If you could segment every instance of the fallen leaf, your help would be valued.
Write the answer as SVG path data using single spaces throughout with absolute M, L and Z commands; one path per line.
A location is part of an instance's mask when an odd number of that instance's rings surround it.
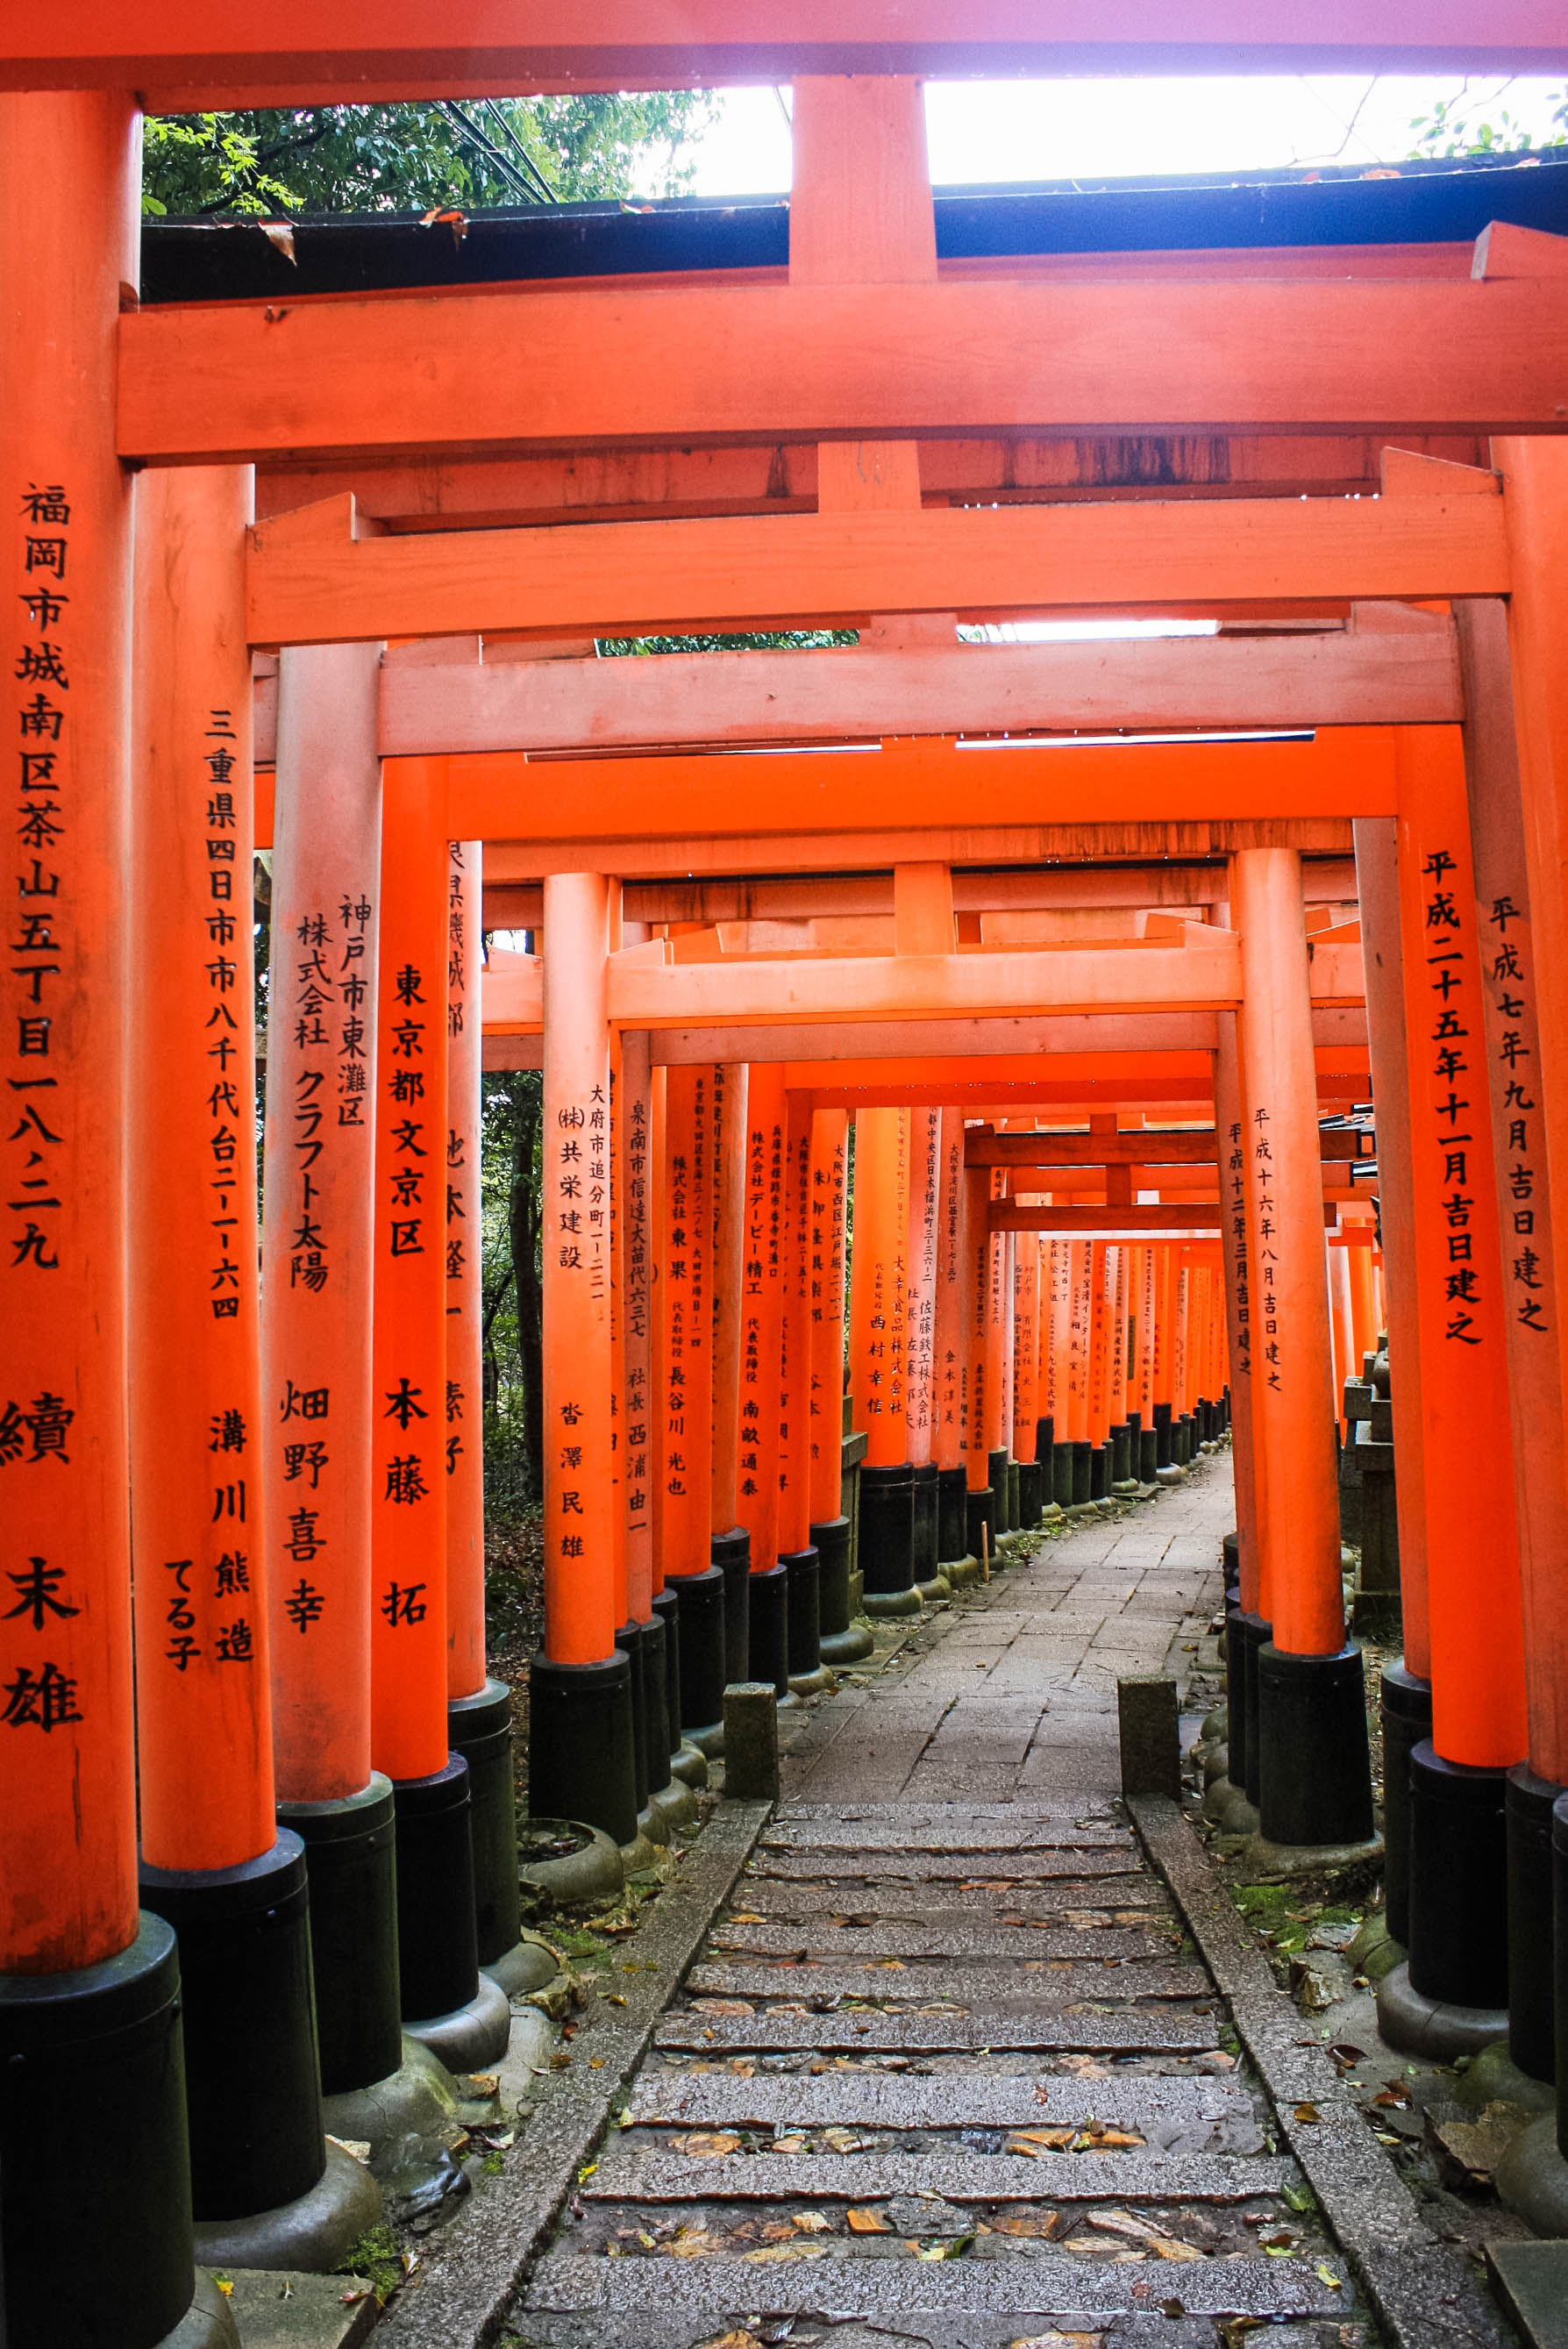
M 928 2261 L 954 2260 L 962 2257 L 971 2248 L 975 2239 L 971 2233 L 939 2240 L 926 2246 L 915 2241 L 912 2246 L 913 2255 L 918 2259 Z
M 1327 2287 L 1337 2291 L 1343 2288 L 1342 2282 L 1324 2261 L 1317 2262 L 1316 2272 L 1319 2278 Z
M 1190 2261 L 1201 2260 L 1203 2254 L 1191 2245 L 1132 2213 L 1116 2208 L 1088 2213 L 1087 2225 L 1141 2242 L 1162 2259 L 1172 2261 Z
M 893 2232 L 891 2221 L 881 2212 L 866 2208 L 851 2208 L 846 2215 L 850 2230 L 858 2234 Z
M 732 2331 L 698 2345 L 698 2349 L 764 2349 L 758 2336 L 746 2331 Z
M 232 2297 L 234 2288 L 232 2282 L 225 2278 L 214 2276 L 213 2281 L 220 2293 L 226 2298 Z
M 1017 2237 L 1033 2238 L 1046 2238 L 1054 2234 L 1060 2221 L 1060 2213 L 1054 2209 L 999 2215 L 991 2221 L 993 2230 Z
M 1294 2109 L 1294 2116 L 1298 2122 L 1308 2125 L 1316 2124 L 1320 2121 L 1321 2116 L 1315 2105 L 1309 2102 L 1296 2104 Z
M 260 221 L 257 224 L 272 246 L 292 264 L 297 265 L 293 226 L 286 222 L 275 221 Z
M 676 2137 L 672 2141 L 673 2148 L 693 2158 L 717 2158 L 738 2152 L 741 2146 L 741 2138 L 737 2133 L 726 2131 L 698 2131 Z
M 711 2234 L 703 2230 L 683 2228 L 663 2247 L 670 2256 L 684 2258 L 703 2256 L 721 2252 L 725 2248 L 724 2239 Z
M 821 2133 L 824 2141 L 832 2151 L 841 2154 L 854 2153 L 865 2149 L 865 2141 L 853 2132 L 844 2127 L 836 2126 L 824 2128 Z
M 744 2000 L 709 1997 L 697 1997 L 691 2002 L 692 2011 L 702 2014 L 749 2016 L 757 2011 L 752 2003 Z
M 830 2230 L 832 2222 L 826 2214 L 814 2209 L 794 2214 L 792 2222 L 795 2227 L 802 2231 L 813 2233 Z
M 753 2263 L 769 2263 L 802 2259 L 814 2260 L 829 2256 L 829 2247 L 796 2241 L 770 2245 L 743 2253 L 742 2260 Z

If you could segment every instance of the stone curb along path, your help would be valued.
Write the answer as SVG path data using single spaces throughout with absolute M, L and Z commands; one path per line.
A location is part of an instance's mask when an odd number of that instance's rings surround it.
M 1276 1982 L 1187 1822 L 1163 1796 L 1131 1797 L 1128 1806 L 1152 1862 L 1166 1882 L 1217 1987 L 1229 2004 L 1236 2033 L 1269 2091 L 1284 2140 L 1304 2173 L 1346 2260 L 1392 2340 L 1402 2349 L 1492 2349 L 1511 2338 L 1468 2257 L 1426 2230 L 1395 2166 L 1372 2135 L 1322 2043 Z
M 419 2283 L 401 2291 L 383 2319 L 381 2337 L 409 2349 L 482 2349 L 498 2339 L 508 2303 L 561 2216 L 583 2165 L 591 2159 L 651 2042 L 660 2013 L 705 1940 L 769 1817 L 769 1806 L 759 1802 L 721 1805 L 683 1856 L 679 1878 L 662 1893 L 634 1938 L 639 1971 L 623 1974 L 624 2007 L 612 2007 L 600 1996 L 572 2044 L 572 2065 L 552 2075 L 501 2172 L 484 2186 L 453 2227 L 426 2243 L 428 2263 Z

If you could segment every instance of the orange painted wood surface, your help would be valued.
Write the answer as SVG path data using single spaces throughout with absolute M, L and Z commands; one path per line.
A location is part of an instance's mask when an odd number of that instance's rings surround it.
M 933 1452 L 939 1469 L 952 1470 L 964 1464 L 963 1418 L 965 1397 L 964 1185 L 963 1111 L 955 1106 L 939 1107 L 939 1182 L 933 1378 Z
M 1214 1068 L 1215 1127 L 1223 1153 L 1219 1167 L 1222 1204 L 1221 1230 L 1227 1325 L 1233 1478 L 1237 1510 L 1238 1567 L 1243 1611 L 1267 1615 L 1262 1605 L 1260 1479 L 1262 1464 L 1253 1422 L 1255 1380 L 1253 1353 L 1256 1312 L 1249 1250 L 1246 1201 L 1249 1147 L 1243 1115 L 1240 1068 L 1240 1021 L 1235 1016 L 1221 1017 Z
M 124 1951 L 138 1931 L 126 1398 L 127 956 L 132 510 L 129 482 L 113 460 L 107 413 L 119 281 L 135 275 L 139 136 L 128 97 L 0 100 L 0 197 L 12 303 L 28 288 L 28 331 L 0 336 L 0 492 L 12 658 L 6 668 L 6 735 L 26 809 L 13 817 L 5 886 L 12 952 L 0 970 L 4 997 L 5 1166 L 7 1203 L 0 1276 L 3 1402 L 24 1441 L 0 1467 L 8 1581 L 0 1627 L 8 1767 L 0 1820 L 0 1968 L 26 1973 L 96 1964 Z M 36 190 L 66 173 L 74 192 L 71 204 L 38 204 Z M 61 662 L 69 691 L 44 678 L 52 657 Z
M 907 1272 L 909 1174 L 908 1112 L 875 1108 L 856 1114 L 849 1361 L 853 1427 L 868 1433 L 867 1464 L 876 1467 L 898 1466 L 906 1460 Z
M 908 284 L 844 284 L 494 288 L 147 306 L 121 321 L 117 445 L 127 461 L 334 460 L 711 440 L 907 441 L 923 434 L 1260 431 L 1462 433 L 1551 429 L 1556 422 L 1568 323 L 1563 279 L 1414 282 L 1386 277 L 1192 282 L 1155 274 L 1142 280 L 974 279 Z
M 430 775 L 406 771 L 384 788 L 376 1003 L 374 1288 L 371 1398 L 371 1742 L 373 1764 L 396 1781 L 440 1771 L 447 1758 L 444 1158 L 447 1130 L 447 821 L 444 793 Z
M 943 1155 L 941 1111 L 919 1108 L 906 1112 L 909 1140 L 908 1234 L 906 1247 L 906 1457 L 914 1464 L 928 1464 L 934 1457 L 936 1319 Z
M 271 1010 L 264 1141 L 261 1340 L 265 1424 L 261 1464 L 267 1520 L 275 1761 L 279 1794 L 286 1801 L 334 1801 L 360 1792 L 371 1775 L 370 1706 L 373 1255 L 376 1227 L 376 1079 L 382 789 L 375 746 L 376 648 L 357 647 L 291 649 L 284 658 L 281 684 L 276 839 L 273 854 Z
M 841 1403 L 844 1361 L 845 1224 L 849 1118 L 842 1109 L 813 1108 L 811 1114 L 810 1352 L 810 1516 L 813 1523 L 829 1523 L 841 1515 Z
M 712 1063 L 668 1071 L 665 1081 L 663 1217 L 659 1265 L 663 1325 L 662 1397 L 653 1423 L 658 1431 L 655 1463 L 660 1492 L 659 1568 L 666 1580 L 707 1571 L 710 1563 L 714 1397 L 711 1289 L 714 1217 Z
M 1041 1303 L 1041 1247 L 1037 1237 L 1020 1234 L 1015 1257 L 1013 1278 L 1013 1381 L 1009 1448 L 1011 1456 L 1022 1463 L 1033 1463 L 1036 1457 L 1038 1416 Z
M 621 1038 L 621 1093 L 616 1109 L 617 1169 L 620 1183 L 618 1219 L 622 1378 L 618 1450 L 625 1515 L 625 1555 L 629 1618 L 641 1623 L 650 1620 L 654 1579 L 652 1487 L 656 1480 L 657 1430 L 653 1421 L 652 1337 L 654 1250 L 651 1071 L 645 1034 L 627 1030 Z
M 292 516 L 253 529 L 248 571 L 249 632 L 254 645 L 512 629 L 590 629 L 607 635 L 854 620 L 877 609 L 956 612 L 963 617 L 1112 609 L 1222 608 L 1258 602 L 1420 598 L 1507 592 L 1508 572 L 1500 501 L 1458 496 L 1374 501 L 1275 500 L 1051 505 L 660 522 L 397 536 L 354 536 L 351 500 L 337 501 L 305 525 Z
M 775 1568 L 779 1556 L 780 1394 L 784 1319 L 789 1275 L 786 1216 L 787 1100 L 780 1063 L 754 1063 L 748 1068 L 746 1125 L 743 1257 L 740 1298 L 738 1518 L 750 1537 L 750 1572 L 764 1573 Z
M 142 1853 L 151 1865 L 182 1870 L 233 1868 L 267 1851 L 275 1840 L 258 1309 L 253 964 L 249 902 L 249 701 L 236 544 L 250 512 L 252 481 L 243 469 L 200 469 L 162 480 L 138 506 L 133 864 L 158 881 L 132 899 L 129 1207 L 130 1474 L 138 1662 L 138 1754 Z M 213 901 L 212 873 L 237 879 L 238 907 Z
M 1527 1744 L 1522 1628 L 1498 1205 L 1480 1057 L 1485 1035 L 1465 777 L 1459 758 L 1435 758 L 1412 744 L 1406 771 L 1406 810 L 1399 821 L 1398 862 L 1411 1112 L 1416 1296 L 1420 1344 L 1433 1742 L 1439 1754 L 1460 1764 L 1505 1767 L 1525 1757 Z M 1483 1586 L 1471 1561 L 1480 1543 L 1491 1567 Z
M 779 1554 L 785 1557 L 807 1549 L 810 1542 L 811 1440 L 810 1284 L 811 1199 L 811 1112 L 808 1097 L 798 1094 L 787 1098 L 783 1192 L 783 1299 L 779 1415 Z
M 1301 636 L 1204 637 L 991 647 L 967 646 L 911 653 L 841 648 L 819 652 L 668 654 L 656 658 L 388 667 L 382 676 L 382 745 L 387 756 L 636 748 L 664 744 L 802 741 L 1072 728 L 1272 727 L 1454 721 L 1462 714 L 1452 631 L 1377 637 L 1336 627 Z
M 731 1060 L 709 1063 L 711 1193 L 709 1208 L 711 1230 L 708 1278 L 711 1311 L 709 1347 L 712 1365 L 710 1527 L 713 1536 L 731 1532 L 738 1524 L 740 1365 L 746 1224 L 748 1071 L 747 1062 Z
M 1482 12 L 1472 0 L 1380 0 L 1353 18 L 1331 0 L 1308 0 L 1286 20 L 1261 16 L 1237 0 L 1198 0 L 1176 19 L 1150 0 L 1133 0 L 1093 20 L 1056 0 L 1020 21 L 1016 9 L 988 0 L 957 17 L 937 0 L 900 6 L 878 0 L 851 19 L 821 0 L 793 10 L 787 26 L 758 1 L 677 11 L 614 1 L 568 27 L 554 9 L 529 0 L 499 23 L 492 9 L 461 0 L 435 22 L 410 0 L 393 0 L 369 23 L 354 0 L 327 0 L 306 10 L 247 7 L 231 10 L 219 26 L 194 2 L 83 0 L 67 11 L 12 30 L 4 45 L 7 86 L 136 85 L 160 108 L 494 94 L 497 89 L 645 88 L 700 83 L 789 81 L 799 74 L 901 73 L 944 77 L 1177 72 L 1553 71 L 1568 60 L 1561 18 L 1546 0 L 1510 0 Z
M 448 1042 L 448 1118 L 445 1143 L 445 1391 L 443 1435 L 446 1469 L 449 1695 L 455 1698 L 476 1694 L 486 1680 L 482 1397 L 482 1201 L 480 1155 L 482 842 L 449 843 L 445 915 Z

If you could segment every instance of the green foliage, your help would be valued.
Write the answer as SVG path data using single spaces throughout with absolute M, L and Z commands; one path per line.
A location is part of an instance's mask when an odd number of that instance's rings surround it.
M 1470 94 L 1468 82 L 1454 98 L 1435 99 L 1429 113 L 1413 119 L 1409 128 L 1418 134 L 1412 158 L 1449 158 L 1478 154 L 1515 154 L 1568 145 L 1568 88 L 1550 95 L 1548 102 L 1555 101 L 1551 119 L 1552 134 L 1537 140 L 1532 132 L 1496 102 L 1507 90 L 1497 92 L 1491 100 L 1478 100 Z M 1478 102 L 1485 111 L 1476 119 Z
M 596 649 L 601 657 L 635 657 L 686 653 L 749 651 L 780 649 L 810 649 L 856 645 L 858 631 L 842 629 L 799 630 L 597 639 Z
M 538 1501 L 537 1432 L 540 1400 L 535 1394 L 538 1337 L 535 1303 L 542 1269 L 538 1253 L 542 1080 L 537 1071 L 490 1072 L 482 1080 L 480 1154 L 482 1213 L 481 1296 L 486 1512 L 490 1524 L 517 1524 Z M 520 1247 L 531 1258 L 518 1279 Z
M 366 2279 L 374 2288 L 378 2304 L 384 2307 L 402 2284 L 403 2277 L 396 2239 L 390 2225 L 383 2223 L 371 2228 L 352 2246 L 335 2271 L 338 2274 Z
M 715 102 L 703 92 L 601 93 L 503 99 L 244 111 L 147 119 L 144 135 L 143 212 L 158 215 L 352 214 L 454 208 L 468 212 L 569 201 L 626 199 L 635 181 L 652 178 L 660 195 L 678 195 L 692 178 L 681 151 L 707 128 Z

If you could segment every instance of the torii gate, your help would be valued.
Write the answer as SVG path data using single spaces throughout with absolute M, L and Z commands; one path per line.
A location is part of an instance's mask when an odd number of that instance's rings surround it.
M 843 1025 L 843 987 L 900 1050 L 928 1022 L 1078 1018 L 1103 981 L 1120 1016 L 1233 1013 L 1249 1023 L 1231 1097 L 1249 1132 L 1259 1110 L 1295 1124 L 1279 1196 L 1253 1182 L 1241 1217 L 1253 1266 L 1278 1232 L 1321 1252 L 1312 1027 L 1305 968 L 1279 948 L 1299 917 L 1303 851 L 1343 854 L 1357 823 L 1365 872 L 1399 827 L 1399 919 L 1384 876 L 1376 957 L 1406 976 L 1380 1009 L 1383 1066 L 1408 1049 L 1407 1157 L 1389 1237 L 1427 1435 L 1417 1501 L 1434 1525 L 1497 1497 L 1495 1463 L 1515 1419 L 1532 1667 L 1529 1720 L 1505 1560 L 1479 1607 L 1461 1563 L 1417 1539 L 1408 1585 L 1414 1681 L 1430 1675 L 1436 1746 L 1412 1779 L 1417 1994 L 1449 2002 L 1496 1979 L 1466 1970 L 1454 1878 L 1483 1884 L 1501 1855 L 1491 1813 L 1472 1791 L 1525 1754 L 1550 1786 L 1566 1777 L 1560 1395 L 1532 1355 L 1560 1304 L 1542 1169 L 1564 1153 L 1564 1088 L 1494 1086 L 1500 1198 L 1485 1137 L 1455 1164 L 1453 1056 L 1432 1047 L 1425 932 L 1444 935 L 1440 1021 L 1475 1002 L 1491 1054 L 1568 1032 L 1561 862 L 1555 855 L 1568 685 L 1556 626 L 1568 468 L 1559 432 L 1565 296 L 1560 249 L 1496 232 L 1466 281 L 943 280 L 912 86 L 881 73 L 1123 65 L 1148 54 L 1143 40 L 1100 41 L 1044 8 L 1023 37 L 984 13 L 955 42 L 938 10 L 925 22 L 784 41 L 733 16 L 673 41 L 616 12 L 580 43 L 521 11 L 500 45 L 461 8 L 433 46 L 425 21 L 383 11 L 369 47 L 346 5 L 314 10 L 311 48 L 246 17 L 214 57 L 186 10 L 81 6 L 49 26 L 54 56 L 5 58 L 0 202 L 23 295 L 0 367 L 1 429 L 18 595 L 22 859 L 6 1081 L 15 1109 L 6 1332 L 17 1390 L 6 1733 L 24 1743 L 28 1797 L 5 1808 L 5 2025 L 58 2083 L 85 2002 L 155 2037 L 172 2029 L 173 1946 L 167 1926 L 138 1919 L 129 1713 L 128 1401 L 121 1381 L 128 1199 L 138 1254 L 135 1329 L 145 1889 L 181 1922 L 295 1899 L 297 1848 L 273 1840 L 262 1582 L 239 1606 L 239 1546 L 198 1613 L 184 1559 L 248 1485 L 234 1462 L 263 1398 L 247 1282 L 248 1214 L 222 1101 L 195 1115 L 210 1021 L 176 1025 L 238 988 L 214 881 L 242 861 L 248 828 L 249 647 L 1075 610 L 1330 611 L 1382 601 L 1457 603 L 1464 689 L 1443 674 L 1445 631 L 1271 684 L 1230 645 L 1173 686 L 1017 672 L 1029 723 L 1313 724 L 1312 743 L 1152 754 L 1027 750 L 979 761 L 951 739 L 977 721 L 965 667 L 901 708 L 915 659 L 853 681 L 857 726 L 921 740 L 826 762 L 769 761 L 766 833 L 725 757 L 520 766 L 486 679 L 466 721 L 481 740 L 404 737 L 388 766 L 379 1017 L 386 1051 L 437 1045 L 417 958 L 448 914 L 446 842 L 524 838 L 496 875 L 541 891 L 548 1112 L 587 1137 L 625 1035 Z M 134 108 L 789 74 L 799 78 L 789 283 L 137 312 Z M 1241 940 L 1045 957 L 931 952 L 929 892 L 915 891 L 922 944 L 790 972 L 632 957 L 613 969 L 606 881 L 1189 853 L 1195 823 L 1233 862 L 1226 894 Z M 324 471 L 352 474 L 455 448 L 486 459 L 570 447 L 776 441 L 815 445 L 817 512 L 407 533 L 363 519 L 351 483 L 289 517 L 276 504 L 242 542 L 249 465 L 306 453 Z M 1508 436 L 1469 474 L 1396 460 L 1386 495 L 923 508 L 931 437 L 1230 428 Z M 1182 56 L 1298 62 L 1561 63 L 1562 30 L 1528 0 L 1489 20 L 1377 10 L 1353 51 L 1309 7 L 1285 44 L 1196 17 Z M 439 1634 L 425 1579 L 395 1575 L 375 1625 L 384 1720 L 414 1848 L 422 1826 L 439 1843 L 462 1775 L 433 1741 L 448 1724 Z M 182 2115 L 135 2113 L 144 2147 L 102 2198 L 138 2251 L 103 2232 L 126 2339 L 160 2341 L 183 2317 Z M 161 935 L 138 930 L 137 1065 L 147 1078 L 131 1156 L 119 908 L 128 893 L 132 466 L 160 468 L 150 546 L 170 563 L 141 618 L 183 658 L 138 673 L 138 843 L 158 860 Z M 1276 1638 L 1258 1660 L 1283 1733 L 1322 1721 L 1320 1661 L 1357 1706 L 1321 1558 L 1274 1592 Z M 584 1377 L 597 1398 L 586 1467 L 608 1491 L 615 1340 L 594 1261 L 552 1264 L 550 1395 L 563 1409 Z M 44 2116 L 26 2112 L 25 2161 L 6 2158 L 8 2313 L 14 2332 L 60 2321 L 30 2282 L 52 2175 Z M 376 1371 L 401 1437 L 437 1374 L 438 1291 L 410 1287 Z M 218 1300 L 237 1311 L 205 1325 L 204 1292 L 168 1293 L 165 1326 L 147 1282 L 176 1195 L 211 1223 Z M 1304 1522 L 1293 1478 L 1325 1435 L 1322 1340 L 1269 1454 L 1264 1505 L 1282 1529 Z M 589 1569 L 559 1584 L 589 1652 L 556 1660 L 590 1670 L 614 1726 L 614 1585 Z M 383 750 L 372 656 L 338 671 L 360 698 L 336 714 L 359 773 Z M 190 1380 L 161 1421 L 148 1416 L 161 1326 L 177 1344 L 201 1331 Z M 1499 712 L 1518 714 L 1522 820 L 1492 826 Z M 1470 871 L 1475 857 L 1501 885 L 1484 910 L 1509 966 L 1483 999 Z M 310 2188 L 319 2130 L 307 2082 L 284 2166 Z M 418 1122 L 382 1117 L 383 1177 L 407 1180 Z M 194 1703 L 216 1727 L 199 1791 L 189 1769 Z M 304 2080 L 296 2007 L 268 2044 Z M 839 733 L 838 677 L 799 734 Z M 573 829 L 540 839 L 533 806 L 570 807 Z M 1530 1241 L 1507 1288 L 1496 1230 Z M 422 1454 L 387 1442 L 407 1499 Z M 443 802 L 434 760 L 475 765 Z M 681 792 L 648 825 L 649 783 Z M 683 730 L 667 712 L 645 723 L 662 747 Z M 1295 1058 L 1271 1069 L 1264 1047 L 1286 1038 Z

